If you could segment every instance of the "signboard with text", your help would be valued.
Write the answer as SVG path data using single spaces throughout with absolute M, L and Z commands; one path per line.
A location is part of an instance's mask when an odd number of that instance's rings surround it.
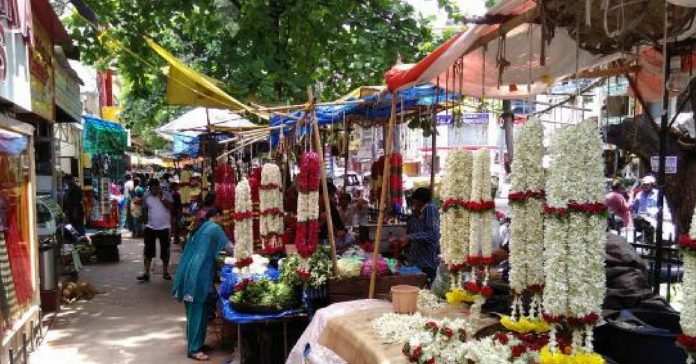
M 33 17 L 33 45 L 31 45 L 29 50 L 31 97 L 31 111 L 36 114 L 50 121 L 55 121 L 54 110 L 54 96 L 53 81 L 54 77 L 53 54 L 53 44 L 50 36 L 37 17 Z
M 69 67 L 66 59 L 64 64 L 60 62 L 55 62 L 55 104 L 76 121 L 79 121 L 82 110 L 82 105 L 80 101 L 80 88 L 78 79 L 65 67 Z M 66 121 L 68 120 L 57 120 L 59 122 Z
M 28 30 L 25 17 L 25 12 L 18 9 L 24 9 L 26 0 L 0 0 L 0 98 L 11 102 L 26 110 L 31 110 L 31 104 L 28 59 Z
M 677 174 L 677 156 L 665 156 L 665 174 Z M 659 156 L 651 156 L 651 170 L 655 173 L 659 173 Z

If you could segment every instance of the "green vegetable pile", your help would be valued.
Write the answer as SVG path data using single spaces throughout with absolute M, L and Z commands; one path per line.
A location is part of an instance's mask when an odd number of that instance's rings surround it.
M 243 290 L 235 292 L 230 296 L 230 300 L 236 304 L 243 304 L 255 306 L 259 306 L 274 307 L 280 310 L 284 309 L 291 305 L 294 299 L 294 292 L 291 286 L 283 282 L 274 282 L 267 278 L 262 278 L 248 284 Z

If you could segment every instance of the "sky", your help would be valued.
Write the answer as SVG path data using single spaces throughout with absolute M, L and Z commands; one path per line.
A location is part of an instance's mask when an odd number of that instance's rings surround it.
M 424 17 L 435 16 L 435 20 L 432 27 L 436 29 L 446 28 L 447 15 L 445 11 L 439 8 L 437 0 L 405 0 L 416 9 L 416 12 L 420 12 Z M 484 0 L 455 0 L 454 2 L 458 4 L 462 12 L 468 15 L 484 15 L 486 11 Z

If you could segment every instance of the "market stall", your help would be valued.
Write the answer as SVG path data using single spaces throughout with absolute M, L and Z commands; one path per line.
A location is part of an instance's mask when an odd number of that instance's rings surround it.
M 117 229 L 120 223 L 119 212 L 119 204 L 115 197 L 120 195 L 118 187 L 125 174 L 125 152 L 127 145 L 127 137 L 125 129 L 121 124 L 103 120 L 93 117 L 83 116 L 84 124 L 84 149 L 88 156 L 89 165 L 84 166 L 84 198 L 87 226 L 97 230 L 91 237 L 92 243 L 96 249 L 97 259 L 102 262 L 111 262 L 119 260 L 118 246 L 121 242 L 121 236 Z

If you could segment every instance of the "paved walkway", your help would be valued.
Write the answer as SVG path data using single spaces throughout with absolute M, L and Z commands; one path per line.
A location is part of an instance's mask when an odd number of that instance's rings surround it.
M 120 251 L 121 263 L 99 263 L 87 265 L 80 273 L 80 280 L 92 283 L 101 293 L 90 301 L 81 301 L 68 305 L 64 305 L 51 326 L 42 345 L 30 358 L 30 364 L 112 364 L 185 363 L 190 364 L 195 362 L 186 357 L 185 320 L 183 305 L 174 300 L 170 295 L 171 282 L 162 280 L 161 261 L 156 261 L 150 283 L 140 283 L 134 278 L 142 272 L 142 240 L 124 238 Z M 231 359 L 231 354 L 215 350 L 209 363 L 223 363 Z M 218 343 L 218 335 L 209 331 L 207 343 L 212 346 Z M 177 262 L 179 246 L 172 245 L 172 262 Z

